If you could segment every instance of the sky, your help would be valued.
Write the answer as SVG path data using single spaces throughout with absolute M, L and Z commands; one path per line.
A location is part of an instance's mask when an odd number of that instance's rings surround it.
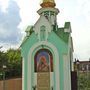
M 0 46 L 4 46 L 0 49 L 5 50 L 7 50 L 9 48 L 18 48 L 20 45 L 22 41 L 24 36 L 25 36 L 25 30 L 28 25 L 34 25 L 37 20 L 38 20 L 39 16 L 37 13 L 37 9 L 38 11 L 41 7 L 40 6 L 40 2 L 41 4 L 42 0 L 0 0 Z M 57 16 L 57 20 L 59 27 L 63 27 L 65 22 L 71 22 L 72 34 L 73 41 L 74 53 L 74 58 L 78 58 L 80 60 L 89 60 L 90 56 L 90 22 L 90 0 L 55 0 L 56 4 L 56 8 L 58 8 L 60 12 Z

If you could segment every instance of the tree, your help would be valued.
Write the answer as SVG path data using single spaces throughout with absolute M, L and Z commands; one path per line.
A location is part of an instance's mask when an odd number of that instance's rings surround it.
M 3 68 L 4 64 L 6 67 L 8 65 L 8 61 L 7 54 L 5 52 L 1 51 L 0 52 L 0 79 L 2 79 L 2 74 L 3 76 L 2 72 L 3 74 Z
M 7 55 L 5 52 L 0 51 L 0 71 L 2 69 L 3 65 L 7 65 L 8 64 L 8 60 Z
M 90 90 L 90 72 L 80 72 L 79 75 L 78 80 L 79 78 L 79 89 L 82 90 Z
M 22 62 L 20 50 L 15 49 L 17 50 L 13 49 L 9 49 L 7 52 L 8 62 L 8 66 L 10 73 L 11 71 L 12 76 L 21 76 L 22 74 Z
M 4 52 L 0 51 L 0 73 L 1 74 L 4 72 L 2 71 L 6 71 L 5 72 L 6 79 L 14 77 L 21 77 L 22 75 L 22 63 L 21 54 L 20 50 L 16 49 L 10 49 L 8 50 L 6 51 L 8 52 Z M 4 70 L 3 69 L 3 65 L 5 65 L 7 68 Z M 0 80 L 1 78 L 2 80 L 2 76 L 0 75 Z

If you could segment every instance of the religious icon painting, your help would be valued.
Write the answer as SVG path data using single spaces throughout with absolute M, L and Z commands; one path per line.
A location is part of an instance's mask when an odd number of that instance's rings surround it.
M 38 51 L 35 56 L 34 61 L 35 72 L 46 72 L 53 71 L 53 65 L 52 58 L 53 60 L 51 52 L 48 50 L 46 49 L 42 49 Z

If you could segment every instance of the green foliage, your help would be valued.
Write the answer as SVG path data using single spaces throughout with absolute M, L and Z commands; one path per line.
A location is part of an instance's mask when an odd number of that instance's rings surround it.
M 5 65 L 7 65 L 7 61 L 8 63 L 7 58 L 7 54 L 1 51 L 0 52 L 0 70 L 2 70 L 2 66 Z
M 79 90 L 90 90 L 90 71 L 86 71 L 84 72 L 79 72 L 78 78 L 79 82 L 78 81 L 79 86 Z
M 21 54 L 19 50 L 10 49 L 7 51 L 8 63 L 8 64 L 12 66 L 16 65 L 21 64 Z
M 0 50 L 0 72 L 1 74 L 3 70 L 2 66 L 3 68 L 3 65 L 6 65 L 8 67 L 4 70 L 6 75 L 7 80 L 8 78 L 17 77 L 18 77 L 22 75 L 22 62 L 20 50 L 10 49 L 6 52 L 1 52 Z M 0 75 L 1 80 L 2 79 L 2 75 Z

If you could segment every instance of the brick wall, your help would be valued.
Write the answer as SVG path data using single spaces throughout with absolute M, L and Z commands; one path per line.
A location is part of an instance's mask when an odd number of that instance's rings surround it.
M 17 79 L 13 79 L 5 80 L 5 85 L 4 83 L 5 87 L 5 90 L 22 90 L 22 79 L 20 78 L 15 78 Z M 3 90 L 3 81 L 0 81 L 0 90 Z

